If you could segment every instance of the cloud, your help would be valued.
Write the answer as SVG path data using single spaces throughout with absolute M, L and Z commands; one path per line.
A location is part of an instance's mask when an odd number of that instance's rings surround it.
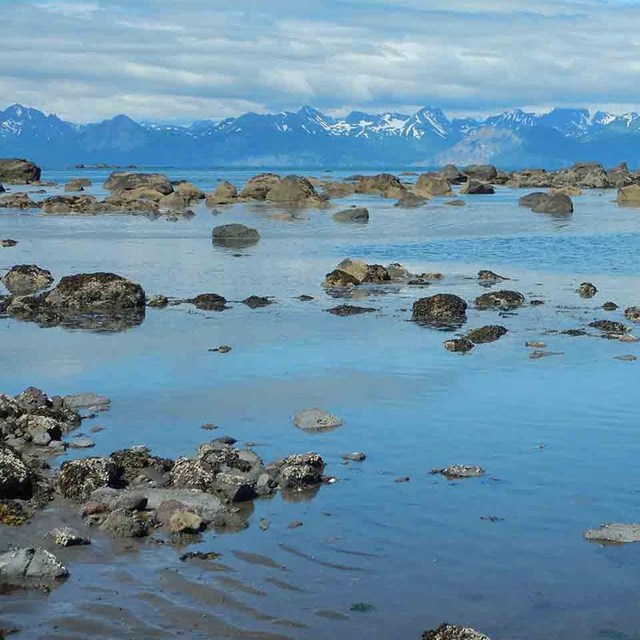
M 518 106 L 542 109 L 548 106 L 601 105 L 620 111 L 634 104 L 640 75 L 640 14 L 637 0 L 484 0 L 326 0 L 319 4 L 292 0 L 236 0 L 232 3 L 215 0 L 35 0 L 13 4 L 11 20 L 0 23 L 4 54 L 0 59 L 0 88 L 7 103 L 21 101 L 76 121 L 88 121 L 124 112 L 138 119 L 182 120 L 225 117 L 246 109 L 264 112 L 298 108 L 303 102 L 337 114 L 348 109 L 412 111 L 418 105 L 436 105 L 455 113 L 485 113 Z

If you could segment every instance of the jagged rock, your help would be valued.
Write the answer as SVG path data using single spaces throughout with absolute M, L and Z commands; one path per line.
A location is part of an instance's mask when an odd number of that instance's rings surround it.
M 248 180 L 244 186 L 240 194 L 240 197 L 245 198 L 250 198 L 258 200 L 265 200 L 268 193 L 280 182 L 281 178 L 277 174 L 269 173 L 263 173 L 255 176 Z
M 452 294 L 438 294 L 433 296 L 419 299 L 414 303 L 413 308 L 412 317 L 414 321 L 425 322 L 431 324 L 444 326 L 461 324 L 466 321 L 466 317 L 467 303 L 461 298 Z
M 585 531 L 583 535 L 586 540 L 604 543 L 620 544 L 640 542 L 640 524 L 631 524 L 614 523 L 603 525 L 600 527 Z
M 430 173 L 426 173 L 421 175 L 420 175 L 413 189 L 416 194 L 423 197 L 428 198 L 436 196 L 448 196 L 453 195 L 451 184 L 447 178 L 442 175 Z
M 56 545 L 64 547 L 88 545 L 91 544 L 91 539 L 87 536 L 69 527 L 62 527 L 51 530 L 48 535 Z
M 201 294 L 190 300 L 188 302 L 195 305 L 198 309 L 210 311 L 222 311 L 228 308 L 226 305 L 227 301 L 223 296 L 211 293 L 207 293 L 205 294 Z
M 153 296 L 147 300 L 147 306 L 154 308 L 163 308 L 169 305 L 169 297 L 159 294 Z
M 227 181 L 221 181 L 216 187 L 215 191 L 206 197 L 206 206 L 211 207 L 233 203 L 238 198 L 238 192 L 236 186 Z
M 0 159 L 0 182 L 12 184 L 25 184 L 39 181 L 41 177 L 41 169 L 34 163 L 24 159 L 12 158 L 8 159 Z
M 525 303 L 525 298 L 520 292 L 506 290 L 492 292 L 486 293 L 476 298 L 475 303 L 477 307 L 482 309 L 491 308 L 515 308 L 521 306 Z
M 589 323 L 589 326 L 600 330 L 606 333 L 617 334 L 621 334 L 626 333 L 627 327 L 623 324 L 619 322 L 612 321 L 606 320 L 600 320 Z
M 0 577 L 11 579 L 31 578 L 38 579 L 60 579 L 68 576 L 69 572 L 64 566 L 54 555 L 42 548 L 22 548 L 12 550 L 0 555 Z
M 440 469 L 436 468 L 432 469 L 430 473 L 433 475 L 442 475 L 448 479 L 476 478 L 485 475 L 485 470 L 478 466 L 468 465 L 453 465 L 448 467 Z
M 495 188 L 490 184 L 475 179 L 471 179 L 462 185 L 460 189 L 460 194 L 473 195 L 489 195 L 495 193 Z
M 52 440 L 58 441 L 61 440 L 64 430 L 64 425 L 51 417 L 39 415 L 25 414 L 18 419 L 16 425 L 25 435 L 26 439 L 35 445 L 44 446 L 49 446 Z
M 169 483 L 170 475 L 174 462 L 170 459 L 154 456 L 144 447 L 135 447 L 112 452 L 110 457 L 117 465 L 122 483 L 128 486 L 143 485 L 145 489 L 149 486 L 163 486 Z M 126 508 L 133 509 L 130 505 Z
M 597 293 L 597 288 L 593 284 L 588 282 L 583 282 L 585 283 L 581 283 L 577 291 L 581 297 L 586 299 L 594 297 Z
M 15 265 L 3 276 L 2 281 L 6 288 L 12 293 L 22 295 L 31 294 L 50 285 L 54 279 L 50 271 L 41 268 L 36 265 L 23 265 Z
M 354 207 L 337 212 L 333 215 L 333 219 L 339 222 L 368 222 L 369 218 L 369 212 L 367 208 L 363 207 Z
M 269 465 L 268 469 L 281 489 L 285 491 L 302 491 L 322 484 L 322 475 L 325 467 L 323 459 L 317 453 L 307 453 L 289 456 L 285 459 Z
M 377 311 L 377 309 L 369 307 L 363 307 L 345 304 L 329 309 L 328 308 L 328 312 L 333 315 L 344 317 L 369 313 Z
M 174 191 L 173 186 L 166 176 L 159 174 L 142 173 L 114 172 L 109 177 L 104 184 L 104 188 L 116 194 L 121 194 L 125 192 L 132 192 L 137 189 L 147 189 L 156 191 L 163 195 L 169 195 Z
M 94 457 L 81 460 L 66 461 L 61 466 L 58 478 L 58 487 L 62 496 L 78 502 L 86 501 L 96 489 L 104 487 L 115 487 L 120 483 L 121 471 L 111 458 Z
M 422 640 L 490 640 L 487 636 L 470 628 L 466 628 L 455 625 L 445 624 L 440 625 L 437 629 L 425 632 L 422 637 Z
M 243 248 L 257 243 L 260 239 L 260 235 L 257 230 L 241 224 L 229 224 L 216 227 L 212 230 L 212 240 L 214 244 L 219 245 L 236 248 Z
M 376 193 L 381 195 L 386 198 L 391 198 L 400 199 L 406 190 L 404 186 L 396 176 L 384 173 L 372 176 L 361 177 L 356 184 L 356 193 Z
M 343 425 L 343 421 L 340 418 L 321 409 L 316 408 L 312 408 L 298 412 L 293 419 L 295 426 L 305 431 L 316 432 L 332 430 Z
M 445 341 L 444 344 L 445 349 L 452 352 L 457 352 L 464 353 L 468 352 L 474 348 L 474 344 L 469 339 L 462 337 L 464 338 L 458 338 Z
M 298 207 L 315 207 L 324 205 L 325 201 L 320 198 L 312 184 L 306 178 L 295 175 L 290 175 L 283 178 L 273 185 L 271 189 L 266 193 L 265 199 L 269 202 Z
M 494 342 L 504 336 L 508 331 L 506 328 L 500 325 L 489 325 L 471 331 L 466 334 L 466 338 L 475 344 L 482 344 Z
M 607 179 L 610 186 L 617 188 L 621 188 L 630 184 L 632 179 L 626 162 L 622 162 L 617 166 L 606 171 Z
M 441 169 L 439 173 L 445 178 L 452 184 L 460 184 L 466 181 L 468 179 L 463 172 L 458 169 L 455 165 L 449 164 Z
M 33 496 L 34 486 L 34 475 L 19 453 L 5 446 L 0 446 L 0 499 L 17 499 L 28 500 Z
M 150 531 L 152 523 L 148 519 L 143 517 L 137 512 L 130 512 L 123 509 L 116 509 L 109 514 L 100 526 L 100 529 L 116 537 L 129 538 L 139 538 L 147 536 Z
M 0 197 L 0 208 L 16 209 L 20 210 L 35 209 L 40 207 L 41 205 L 32 200 L 26 193 L 17 193 L 15 194 L 9 194 Z

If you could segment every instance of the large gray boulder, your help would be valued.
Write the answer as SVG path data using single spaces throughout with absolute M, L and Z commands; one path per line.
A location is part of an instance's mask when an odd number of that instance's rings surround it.
M 68 576 L 69 572 L 64 566 L 54 555 L 42 548 L 22 548 L 12 550 L 0 555 L 0 577 L 11 579 L 58 579 Z
M 532 211 L 537 213 L 560 214 L 564 215 L 573 213 L 574 210 L 573 203 L 570 197 L 563 193 L 555 192 L 548 195 L 547 198 L 543 199 L 536 203 L 532 207 Z
M 41 176 L 41 170 L 35 163 L 22 159 L 13 158 L 9 159 L 0 159 L 0 182 L 16 184 L 24 184 L 39 181 Z
M 2 281 L 6 288 L 12 293 L 22 295 L 26 295 L 34 293 L 39 290 L 47 287 L 52 283 L 54 279 L 50 271 L 41 268 L 36 265 L 17 265 L 13 267 L 3 276 Z
M 324 410 L 316 408 L 301 410 L 295 415 L 293 420 L 296 427 L 304 431 L 313 432 L 329 431 L 343 425 L 343 422 L 340 418 Z

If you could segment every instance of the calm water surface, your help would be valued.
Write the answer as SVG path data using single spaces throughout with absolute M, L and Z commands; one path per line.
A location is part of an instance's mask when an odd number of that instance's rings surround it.
M 106 428 L 95 436 L 95 456 L 142 442 L 165 457 L 190 454 L 211 436 L 199 426 L 211 421 L 241 442 L 251 442 L 266 461 L 308 449 L 320 452 L 337 481 L 306 502 L 256 501 L 250 529 L 237 535 L 205 536 L 196 548 L 222 552 L 219 568 L 179 563 L 177 550 L 148 545 L 115 554 L 108 540 L 97 538 L 92 548 L 67 551 L 71 578 L 47 597 L 35 594 L 0 600 L 0 621 L 22 628 L 17 638 L 198 638 L 411 639 L 445 620 L 476 627 L 496 639 L 637 638 L 640 620 L 637 598 L 640 546 L 600 547 L 583 541 L 582 530 L 603 522 L 640 520 L 638 363 L 614 360 L 615 356 L 640 353 L 640 346 L 592 337 L 573 338 L 548 332 L 584 326 L 596 318 L 622 320 L 622 311 L 607 313 L 598 308 L 609 299 L 624 307 L 640 304 L 640 211 L 616 207 L 613 192 L 592 192 L 576 198 L 572 218 L 539 215 L 517 206 L 518 190 L 500 189 L 495 196 L 468 197 L 466 208 L 451 208 L 436 200 L 423 209 L 401 210 L 385 199 L 357 195 L 335 205 L 366 204 L 372 214 L 368 226 L 337 225 L 327 211 L 307 211 L 294 221 L 269 218 L 279 209 L 242 205 L 213 214 L 201 206 L 192 220 L 173 222 L 129 216 L 49 217 L 17 212 L 0 212 L 0 237 L 20 240 L 16 248 L 0 250 L 0 270 L 19 263 L 37 263 L 57 276 L 101 270 L 116 272 L 142 284 L 148 293 L 184 297 L 212 291 L 236 302 L 252 294 L 273 296 L 278 304 L 255 311 L 235 302 L 225 313 L 200 312 L 188 305 L 148 311 L 144 324 L 120 333 L 96 334 L 0 319 L 0 390 L 14 394 L 33 384 L 54 395 L 91 390 L 110 396 L 113 408 L 93 422 Z M 496 323 L 507 325 L 510 334 L 463 357 L 441 348 L 448 335 L 408 323 L 412 303 L 419 296 L 448 291 L 472 300 L 485 291 L 474 278 L 479 268 L 489 268 L 514 279 L 505 285 L 546 303 L 507 315 L 470 308 L 466 329 Z M 446 278 L 426 289 L 407 286 L 358 291 L 355 303 L 377 308 L 378 313 L 349 318 L 334 317 L 324 310 L 343 302 L 330 297 L 320 286 L 325 273 L 346 256 L 384 264 L 398 261 L 416 272 L 441 271 Z M 258 228 L 263 238 L 257 246 L 237 252 L 211 246 L 211 227 L 237 221 Z M 309 406 L 321 406 L 343 417 L 344 427 L 315 437 L 294 429 L 290 416 Z M 211 191 L 220 177 L 242 184 L 253 171 L 168 171 Z M 488 470 L 485 478 L 452 483 L 427 471 L 453 463 L 478 464 Z M 524 341 L 543 340 L 558 356 L 530 361 Z M 584 279 L 596 283 L 599 294 L 585 301 L 573 291 Z M 341 453 L 366 451 L 365 463 L 342 465 Z M 62 183 L 78 171 L 44 175 Z M 233 351 L 223 356 L 207 350 L 224 343 Z M 376 609 L 361 613 L 349 610 L 359 601 Z M 85 172 L 99 186 L 108 172 Z M 272 521 L 265 533 L 256 524 L 261 517 Z M 286 528 L 293 519 L 305 522 L 299 530 Z M 309 303 L 295 299 L 303 293 L 316 297 Z M 398 476 L 410 476 L 410 483 L 394 483 Z

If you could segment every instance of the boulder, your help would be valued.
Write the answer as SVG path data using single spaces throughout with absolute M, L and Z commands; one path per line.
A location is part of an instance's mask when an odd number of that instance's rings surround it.
M 488 325 L 471 331 L 466 334 L 466 338 L 475 344 L 482 344 L 494 342 L 504 336 L 508 331 L 504 326 L 498 325 Z
M 460 194 L 475 195 L 484 195 L 495 194 L 495 189 L 491 184 L 474 179 L 470 179 L 460 187 Z
M 623 324 L 619 322 L 607 320 L 598 320 L 590 323 L 589 326 L 595 328 L 604 332 L 608 334 L 623 334 L 627 332 L 627 327 Z
M 274 303 L 270 298 L 259 296 L 253 295 L 241 301 L 242 303 L 252 309 L 256 309 L 265 307 L 270 305 Z
M 238 192 L 236 186 L 227 181 L 221 181 L 216 187 L 214 192 L 206 197 L 206 206 L 211 207 L 233 203 L 238 198 Z
M 223 311 L 227 309 L 227 300 L 221 295 L 210 293 L 204 293 L 206 294 L 201 294 L 188 301 L 193 304 L 199 309 L 209 311 Z
M 318 195 L 315 189 L 308 179 L 295 175 L 289 175 L 278 181 L 266 194 L 265 199 L 270 202 L 285 205 L 297 207 L 315 207 L 327 204 Z
M 369 218 L 369 212 L 367 208 L 363 207 L 355 207 L 337 212 L 333 215 L 333 219 L 338 222 L 357 222 L 361 223 L 368 222 Z
M 640 206 L 640 184 L 634 184 L 623 187 L 618 190 L 617 199 L 617 203 L 621 205 Z
M 426 205 L 429 199 L 415 193 L 409 191 L 405 191 L 401 196 L 399 200 L 394 204 L 395 207 L 402 208 L 417 208 Z
M 461 298 L 453 294 L 436 294 L 436 295 L 419 299 L 413 304 L 412 320 L 438 326 L 458 325 L 464 323 L 466 320 L 467 303 Z
M 329 288 L 338 287 L 340 288 L 345 287 L 357 286 L 361 284 L 360 280 L 351 274 L 336 268 L 335 270 L 327 274 L 322 285 Z
M 173 186 L 166 176 L 159 174 L 142 173 L 114 172 L 109 177 L 104 184 L 104 188 L 116 194 L 128 191 L 130 192 L 140 188 L 151 189 L 164 195 L 168 195 L 174 191 Z
M 53 215 L 88 214 L 93 215 L 102 211 L 100 204 L 94 196 L 77 195 L 75 196 L 53 196 L 45 199 L 42 203 L 42 209 L 43 213 Z
M 550 195 L 544 192 L 534 192 L 524 196 L 519 199 L 519 205 L 524 207 L 531 208 L 539 205 L 547 200 Z
M 480 270 L 478 273 L 478 278 L 481 282 L 488 283 L 493 283 L 501 281 L 509 280 L 509 279 L 489 270 Z
M 159 210 L 166 211 L 180 211 L 185 209 L 189 206 L 190 200 L 188 197 L 179 192 L 175 192 L 163 197 L 158 201 Z
M 257 243 L 260 239 L 260 235 L 257 230 L 241 224 L 227 224 L 216 227 L 212 230 L 212 240 L 213 244 L 235 248 L 243 248 Z
M 36 265 L 17 265 L 13 267 L 3 276 L 2 281 L 6 288 L 12 293 L 22 295 L 32 294 L 39 290 L 47 287 L 52 283 L 54 279 L 50 271 L 41 268 Z
M 311 432 L 319 432 L 332 430 L 343 425 L 343 421 L 338 417 L 321 409 L 315 408 L 301 410 L 293 418 L 294 425 L 304 431 Z
M 468 165 L 462 169 L 469 181 L 474 180 L 484 182 L 492 182 L 498 177 L 498 173 L 496 167 L 492 165 Z
M 152 523 L 148 519 L 143 517 L 137 512 L 132 512 L 122 509 L 116 509 L 107 516 L 100 526 L 100 529 L 116 537 L 125 538 L 141 538 L 147 536 L 150 532 Z
M 0 197 L 0 208 L 4 208 L 21 210 L 34 209 L 39 208 L 41 205 L 32 200 L 26 193 L 16 193 L 14 194 L 10 194 Z
M 473 629 L 445 623 L 436 629 L 425 632 L 422 636 L 422 640 L 490 640 L 487 636 Z
M 24 461 L 19 453 L 5 446 L 0 446 L 0 499 L 18 499 L 27 500 L 31 498 L 33 494 L 34 484 L 34 476 L 31 470 Z
M 16 240 L 10 239 L 3 239 L 1 240 L 0 241 L 0 247 L 7 248 L 9 248 L 17 246 L 18 242 Z
M 449 196 L 453 195 L 451 184 L 447 178 L 441 175 L 430 173 L 426 173 L 421 175 L 420 175 L 413 189 L 414 192 L 420 196 L 427 198 L 438 196 Z
M 581 283 L 577 291 L 581 297 L 587 299 L 592 298 L 596 295 L 598 291 L 594 284 L 587 282 L 583 282 L 585 283 Z
M 629 320 L 633 322 L 640 322 L 640 307 L 634 306 L 626 309 L 624 313 L 625 317 Z
M 51 553 L 41 548 L 20 548 L 12 550 L 0 555 L 0 577 L 7 579 L 22 579 L 26 578 L 45 579 L 57 579 L 67 577 L 69 573 L 62 563 Z
M 342 198 L 350 196 L 354 194 L 356 189 L 355 185 L 344 182 L 327 182 L 323 184 L 323 194 L 330 198 Z
M 607 179 L 610 186 L 616 188 L 621 188 L 630 184 L 631 184 L 632 179 L 626 162 L 623 162 L 619 165 L 606 171 Z
M 62 527 L 51 530 L 47 535 L 58 546 L 65 547 L 78 546 L 82 546 L 91 544 L 91 539 L 87 536 L 69 527 Z
M 398 199 L 402 197 L 406 189 L 399 179 L 391 174 L 384 173 L 378 175 L 362 177 L 356 182 L 356 193 L 372 193 L 379 194 L 386 198 L 393 198 Z
M 84 191 L 84 187 L 90 187 L 92 184 L 91 180 L 86 178 L 74 178 L 69 180 L 65 186 L 65 192 Z
M 377 309 L 369 307 L 363 307 L 345 304 L 327 310 L 329 314 L 341 317 L 345 317 L 370 313 L 377 311 Z
M 193 202 L 205 198 L 204 193 L 200 189 L 190 182 L 186 181 L 180 181 L 175 187 L 175 191 L 182 196 L 186 198 L 188 202 Z
M 468 179 L 463 172 L 459 170 L 456 166 L 452 164 L 448 164 L 440 170 L 440 174 L 452 184 L 460 184 L 466 181 Z
M 369 265 L 360 260 L 348 258 L 337 265 L 335 270 L 327 275 L 324 282 L 324 286 L 330 287 L 355 286 L 364 283 L 380 284 L 391 280 L 391 276 L 385 267 L 381 265 Z
M 282 460 L 271 464 L 267 468 L 269 473 L 281 489 L 286 492 L 297 491 L 302 491 L 316 487 L 322 483 L 325 464 L 322 458 L 317 453 L 303 453 L 289 456 Z
M 118 467 L 122 483 L 128 486 L 142 485 L 144 491 L 150 486 L 163 486 L 169 483 L 169 474 L 174 464 L 172 460 L 151 455 L 145 447 L 133 447 L 112 452 L 110 457 Z M 133 505 L 129 505 L 125 508 L 133 509 Z M 134 494 L 134 497 L 140 498 L 140 494 Z
M 555 192 L 548 195 L 546 199 L 540 201 L 532 206 L 532 211 L 536 213 L 563 214 L 571 214 L 574 210 L 573 203 L 570 197 L 562 193 Z
M 463 337 L 445 341 L 444 344 L 445 349 L 452 352 L 457 352 L 464 353 L 468 352 L 474 348 L 474 344 L 468 339 Z
M 498 291 L 486 293 L 476 298 L 475 303 L 477 307 L 482 309 L 493 308 L 514 308 L 522 306 L 525 302 L 525 297 L 519 292 L 507 290 Z
M 9 159 L 0 159 L 0 182 L 15 184 L 23 184 L 40 181 L 41 176 L 41 169 L 32 162 L 22 159 L 13 158 Z
M 250 198 L 258 200 L 265 200 L 269 192 L 280 182 L 281 178 L 277 174 L 269 173 L 262 173 L 250 178 L 244 186 L 240 193 L 240 197 L 245 198 Z
M 205 528 L 205 523 L 202 517 L 192 511 L 176 509 L 169 519 L 169 525 L 170 533 L 175 534 L 197 534 Z
M 96 489 L 104 487 L 117 487 L 121 478 L 121 471 L 111 458 L 92 457 L 81 460 L 66 461 L 61 465 L 58 477 L 58 487 L 62 497 L 79 502 L 86 501 Z

